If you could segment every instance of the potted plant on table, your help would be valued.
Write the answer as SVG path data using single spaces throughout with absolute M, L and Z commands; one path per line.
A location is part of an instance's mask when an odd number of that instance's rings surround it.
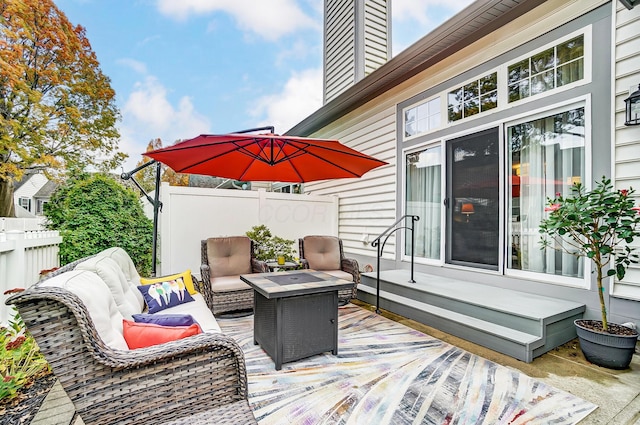
M 631 328 L 608 322 L 603 280 L 615 275 L 621 281 L 624 277 L 628 266 L 640 261 L 638 255 L 630 245 L 640 234 L 640 207 L 635 206 L 632 197 L 634 190 L 614 190 L 610 180 L 604 177 L 592 191 L 588 191 L 579 183 L 572 185 L 572 195 L 566 198 L 557 192 L 555 199 L 549 199 L 550 205 L 544 209 L 549 213 L 547 218 L 542 220 L 540 227 L 542 249 L 548 247 L 590 259 L 595 269 L 598 295 L 601 311 L 601 321 L 580 319 L 575 321 L 581 348 L 587 360 L 598 365 L 615 369 L 623 369 L 628 367 L 634 352 L 639 332 Z
M 283 265 L 285 261 L 293 261 L 295 252 L 293 248 L 294 241 L 275 236 L 271 232 L 266 225 L 258 225 L 253 227 L 245 234 L 257 244 L 255 255 L 258 260 L 267 261 L 276 261 L 281 256 Z

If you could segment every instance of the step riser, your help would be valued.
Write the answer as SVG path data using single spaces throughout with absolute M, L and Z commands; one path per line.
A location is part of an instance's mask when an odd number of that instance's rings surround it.
M 399 285 L 381 280 L 380 285 L 380 290 L 396 294 L 404 297 L 477 318 L 486 321 L 494 323 L 534 335 L 541 336 L 541 326 L 540 321 L 503 312 L 490 309 L 485 306 L 479 306 L 458 300 L 423 291 L 417 288 L 413 288 L 409 286 Z M 376 285 L 375 280 L 363 275 L 361 285 L 367 285 L 375 291 Z
M 409 283 L 409 274 L 397 270 L 384 272 L 380 282 L 380 307 L 466 340 L 527 362 L 576 337 L 574 320 L 582 317 L 585 307 L 577 303 L 532 295 L 517 291 L 491 287 L 481 284 L 417 273 L 415 277 L 416 283 Z M 362 282 L 359 286 L 358 298 L 372 305 L 376 305 L 376 278 L 362 274 Z
M 532 361 L 534 351 L 528 347 L 514 342 L 503 339 L 498 336 L 465 326 L 464 324 L 453 321 L 392 301 L 386 299 L 381 296 L 379 307 L 424 324 L 471 342 L 491 349 L 528 363 Z M 362 291 L 357 293 L 359 299 L 375 306 L 376 296 Z

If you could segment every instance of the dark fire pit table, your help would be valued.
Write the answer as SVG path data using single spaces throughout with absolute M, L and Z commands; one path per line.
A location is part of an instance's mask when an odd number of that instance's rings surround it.
M 259 344 L 274 361 L 276 370 L 280 370 L 283 363 L 292 361 L 329 351 L 336 355 L 338 351 L 338 290 L 351 288 L 354 283 L 317 271 L 308 269 L 290 271 L 241 275 L 240 278 L 254 289 L 254 343 Z

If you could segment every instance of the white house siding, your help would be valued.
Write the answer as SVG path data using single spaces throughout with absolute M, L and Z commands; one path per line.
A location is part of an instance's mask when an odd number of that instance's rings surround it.
M 386 0 L 366 0 L 365 5 L 364 40 L 365 52 L 364 75 L 368 75 L 386 62 L 390 56 L 390 43 L 388 43 L 388 26 L 390 10 L 388 8 Z
M 504 26 L 490 35 L 446 58 L 440 62 L 313 134 L 316 137 L 336 138 L 347 145 L 391 164 L 371 171 L 359 179 L 345 179 L 305 184 L 305 191 L 317 194 L 337 194 L 339 198 L 339 234 L 345 245 L 345 251 L 359 255 L 375 257 L 376 250 L 361 240 L 368 235 L 370 241 L 395 221 L 402 211 L 396 211 L 396 198 L 401 201 L 403 194 L 397 191 L 396 180 L 396 164 L 402 167 L 402 159 L 396 158 L 397 138 L 396 105 L 463 72 L 545 33 L 607 2 L 602 0 L 581 0 L 577 1 L 553 0 L 547 2 L 528 14 Z M 390 237 L 382 258 L 396 259 L 395 239 Z
M 385 63 L 390 56 L 391 50 L 388 41 L 388 34 L 390 27 L 390 6 L 386 0 L 325 0 L 325 20 L 324 35 L 325 39 L 324 64 L 324 103 L 329 102 L 347 89 Z
M 629 90 L 633 91 L 637 90 L 640 83 L 640 6 L 630 10 L 626 9 L 620 2 L 616 1 L 613 5 L 614 9 L 614 34 L 615 46 L 613 62 L 615 81 L 613 100 L 615 119 L 615 125 L 613 138 L 615 142 L 614 151 L 614 173 L 616 187 L 620 189 L 631 187 L 640 190 L 640 126 L 624 126 L 625 116 L 625 100 L 629 95 Z M 640 265 L 635 265 L 630 267 L 623 281 L 615 283 L 612 292 L 615 296 L 640 300 Z M 640 192 L 635 193 L 636 203 L 640 202 Z M 640 242 L 635 242 L 636 247 L 640 247 Z
M 355 39 L 354 34 L 355 30 L 354 13 L 355 2 L 351 0 L 327 1 L 325 3 L 325 19 L 324 86 L 324 103 L 328 102 L 353 84 L 355 77 Z
M 326 195 L 339 194 L 339 235 L 343 240 L 345 251 L 350 253 L 368 256 L 375 256 L 376 250 L 368 244 L 363 243 L 362 238 L 367 237 L 372 240 L 387 227 L 395 221 L 396 214 L 395 205 L 395 133 L 396 129 L 394 104 L 388 104 L 367 110 L 365 114 L 352 114 L 329 128 L 324 129 L 322 137 L 335 138 L 350 147 L 389 163 L 389 164 L 370 171 L 358 179 L 343 179 L 314 182 L 305 184 L 305 192 L 317 195 Z M 391 244 L 385 251 L 385 258 L 395 258 L 394 248 Z
M 27 181 L 14 191 L 14 201 L 17 206 L 18 204 L 18 200 L 23 197 L 31 199 L 31 207 L 29 211 L 35 215 L 36 209 L 35 201 L 32 197 L 47 183 L 48 179 L 43 174 L 37 173 L 39 174 L 32 174 Z

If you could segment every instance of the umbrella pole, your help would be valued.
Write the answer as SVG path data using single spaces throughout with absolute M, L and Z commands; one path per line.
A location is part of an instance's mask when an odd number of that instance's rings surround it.
M 161 164 L 157 161 L 156 164 L 155 190 L 153 206 L 154 206 L 153 228 L 153 232 L 152 263 L 152 276 L 156 277 L 157 255 L 157 246 L 158 224 L 159 213 L 161 209 L 162 205 L 159 199 L 160 193 Z
M 137 167 L 133 170 L 127 173 L 122 173 L 121 178 L 128 181 L 130 178 L 135 185 L 143 194 L 150 203 L 154 206 L 153 229 L 152 263 L 152 276 L 156 277 L 157 251 L 157 242 L 158 220 L 159 212 L 161 211 L 162 205 L 159 199 L 160 185 L 161 164 L 155 160 L 152 160 Z M 149 194 L 145 191 L 135 179 L 132 175 L 139 171 L 154 164 L 156 165 L 155 188 L 154 198 L 151 198 Z

